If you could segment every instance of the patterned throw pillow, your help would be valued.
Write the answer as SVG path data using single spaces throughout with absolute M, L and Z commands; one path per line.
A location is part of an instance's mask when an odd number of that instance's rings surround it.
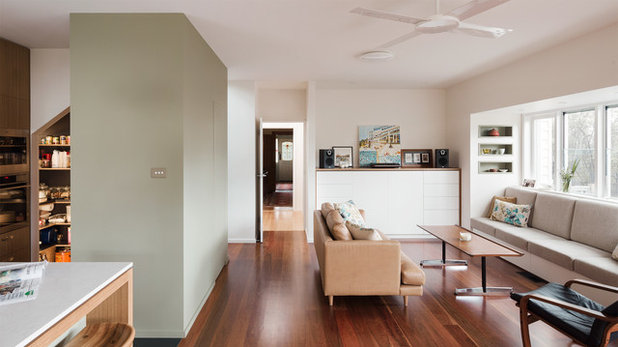
M 493 212 L 494 204 L 495 206 L 495 201 L 498 200 L 507 202 L 515 204 L 517 204 L 517 197 L 510 197 L 494 196 L 490 204 L 489 213 L 488 211 L 487 217 L 490 218 Z
M 491 217 L 492 221 L 493 220 L 501 221 L 515 226 L 522 227 L 527 227 L 528 222 L 531 210 L 531 205 L 518 205 L 497 200 L 496 199 Z
M 352 235 L 354 240 L 373 240 L 377 241 L 382 240 L 382 238 L 376 229 L 362 227 L 356 224 L 354 224 L 347 220 L 346 226 Z
M 334 208 L 338 211 L 345 221 L 349 221 L 354 224 L 364 227 L 365 223 L 364 219 L 353 201 L 349 199 L 349 201 L 342 203 L 335 203 Z

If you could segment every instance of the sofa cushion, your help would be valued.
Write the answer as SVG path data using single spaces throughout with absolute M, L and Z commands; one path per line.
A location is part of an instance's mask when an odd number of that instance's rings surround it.
M 361 226 L 354 224 L 349 221 L 346 221 L 345 225 L 350 232 L 354 240 L 368 240 L 379 241 L 383 239 L 377 229 L 361 227 Z
M 425 282 L 425 275 L 422 269 L 416 264 L 407 256 L 401 251 L 401 280 L 403 284 L 416 285 L 423 285 Z
M 574 261 L 574 271 L 583 275 L 593 280 L 613 286 L 618 286 L 618 263 L 612 259 L 608 256 L 598 257 L 577 257 Z
M 477 217 L 475 218 L 471 218 L 470 223 L 471 228 L 475 229 L 490 235 L 494 236 L 496 228 L 505 224 L 497 221 L 493 221 L 488 218 L 484 217 Z
M 505 189 L 505 196 L 513 197 L 517 197 L 517 203 L 520 204 L 530 205 L 532 209 L 529 218 L 528 223 L 531 224 L 534 217 L 534 208 L 537 192 L 529 188 L 525 188 L 518 186 L 512 186 Z
M 345 221 L 349 221 L 364 228 L 365 224 L 365 221 L 355 203 L 351 200 L 348 201 L 341 203 L 334 203 L 334 207 L 339 213 Z
M 618 246 L 617 244 L 613 251 L 611 256 L 614 260 L 618 260 Z
M 531 209 L 531 205 L 524 205 L 514 204 L 502 201 L 497 200 L 494 204 L 493 212 L 490 219 L 504 222 L 513 225 L 521 227 L 527 227 Z
M 565 240 L 559 237 L 534 228 L 525 228 L 517 227 L 499 222 L 502 225 L 496 226 L 495 237 L 522 250 L 528 250 L 528 242 L 531 240 Z
M 487 212 L 487 217 L 490 218 L 493 211 L 494 205 L 496 200 L 507 202 L 515 204 L 517 203 L 517 198 L 515 197 L 495 196 L 494 196 L 491 201 L 489 207 L 488 214 Z
M 606 252 L 574 241 L 564 240 L 529 240 L 528 245 L 528 251 L 533 254 L 572 271 L 573 269 L 573 263 L 576 258 L 597 257 L 601 257 L 605 255 L 610 256 Z
M 572 198 L 556 194 L 538 193 L 534 207 L 535 213 L 535 218 L 531 225 L 533 227 L 567 239 L 569 240 L 574 207 L 576 200 Z
M 329 202 L 326 202 L 321 205 L 321 212 L 324 219 L 326 219 L 329 213 L 334 209 L 333 205 Z
M 340 214 L 336 210 L 332 210 L 327 216 L 326 221 L 328 227 L 331 234 L 335 240 L 353 240 L 352 236 L 347 228 L 343 219 Z
M 571 239 L 609 252 L 612 252 L 618 243 L 618 234 L 617 230 L 618 222 L 618 205 L 586 200 L 578 200 L 575 205 L 572 225 L 571 230 Z

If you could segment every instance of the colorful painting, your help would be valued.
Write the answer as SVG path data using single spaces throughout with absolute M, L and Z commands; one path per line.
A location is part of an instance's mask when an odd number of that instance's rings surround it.
M 386 125 L 384 126 L 359 126 L 359 163 L 361 167 L 368 167 L 375 163 L 383 164 L 388 163 L 400 164 L 401 163 L 400 126 Z

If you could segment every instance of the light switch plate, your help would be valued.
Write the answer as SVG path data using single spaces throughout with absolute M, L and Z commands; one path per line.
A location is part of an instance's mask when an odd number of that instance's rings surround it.
M 167 173 L 166 168 L 151 168 L 151 178 L 165 178 L 167 177 Z

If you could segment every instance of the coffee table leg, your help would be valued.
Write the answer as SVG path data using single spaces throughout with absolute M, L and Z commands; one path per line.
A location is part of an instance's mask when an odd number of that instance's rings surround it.
M 467 260 L 462 260 L 446 259 L 446 242 L 442 240 L 442 258 L 439 260 L 422 260 L 420 263 L 421 266 L 430 266 L 428 267 L 435 266 L 457 266 L 466 265 L 468 264 Z
M 467 288 L 455 289 L 455 295 L 464 296 L 508 296 L 512 291 L 512 287 L 487 287 L 486 282 L 486 257 L 482 255 L 482 287 L 472 288 Z

